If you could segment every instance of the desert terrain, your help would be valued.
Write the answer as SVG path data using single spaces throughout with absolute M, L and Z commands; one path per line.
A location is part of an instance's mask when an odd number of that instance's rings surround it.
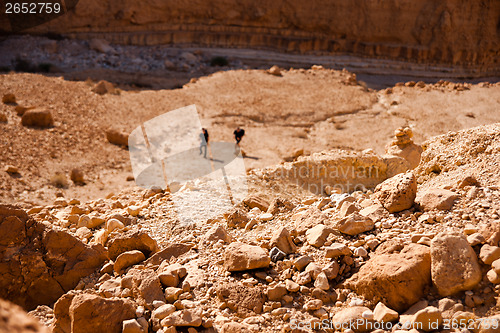
M 500 87 L 498 5 L 496 1 L 466 2 L 331 1 L 310 3 L 310 9 L 296 1 L 273 3 L 219 1 L 208 9 L 206 2 L 147 1 L 143 4 L 90 0 L 64 3 L 70 12 L 46 23 L 16 31 L 19 22 L 1 14 L 0 53 L 0 332 L 115 333 L 388 332 L 500 332 Z M 177 109 L 195 104 L 202 126 L 210 132 L 210 163 L 221 162 L 214 158 L 216 142 L 234 143 L 233 132 L 237 126 L 245 129 L 240 155 L 233 155 L 244 174 L 225 174 L 222 188 L 217 178 L 201 177 L 159 188 L 137 187 L 129 151 L 129 135 L 149 121 Z

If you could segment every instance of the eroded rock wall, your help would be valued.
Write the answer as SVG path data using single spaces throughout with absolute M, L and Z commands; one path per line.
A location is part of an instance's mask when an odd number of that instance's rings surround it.
M 500 2 L 495 0 L 444 0 L 440 1 L 428 0 L 417 1 L 403 0 L 336 0 L 320 1 L 280 0 L 271 2 L 263 0 L 220 0 L 207 2 L 202 0 L 175 1 L 171 0 L 126 1 L 110 0 L 80 0 L 75 11 L 37 28 L 36 31 L 61 33 L 80 38 L 102 37 L 114 43 L 145 45 L 166 44 L 229 47 L 262 48 L 301 53 L 312 51 L 319 53 L 348 53 L 366 56 L 415 61 L 425 63 L 457 64 L 483 71 L 498 69 L 500 50 Z

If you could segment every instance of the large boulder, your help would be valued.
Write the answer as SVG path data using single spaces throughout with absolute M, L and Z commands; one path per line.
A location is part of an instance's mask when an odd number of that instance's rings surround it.
M 110 238 L 107 243 L 108 250 L 110 259 L 114 260 L 121 254 L 128 251 L 137 250 L 142 251 L 146 258 L 157 251 L 157 242 L 152 238 L 144 231 L 131 230 L 124 233 L 117 234 L 117 235 Z
M 89 275 L 102 266 L 107 257 L 106 250 L 100 245 L 87 245 L 68 233 L 53 229 L 29 217 L 25 211 L 12 206 L 0 205 L 0 268 L 0 296 L 30 310 L 41 304 L 51 305 L 64 293 L 75 288 L 81 278 Z
M 417 182 L 415 177 L 411 171 L 403 174 L 399 174 L 386 180 L 377 186 L 375 190 L 375 198 L 379 200 L 386 209 L 391 213 L 399 212 L 411 208 L 416 197 L 417 189 Z
M 404 248 L 400 253 L 387 253 L 374 256 L 355 274 L 345 282 L 345 286 L 355 291 L 366 298 L 376 302 L 381 301 L 388 306 L 398 311 L 406 310 L 410 306 L 416 302 L 424 295 L 425 289 L 431 283 L 431 264 L 430 251 L 428 247 L 416 244 L 410 244 Z
M 229 271 L 241 271 L 260 268 L 267 268 L 270 263 L 270 258 L 266 250 L 258 246 L 249 245 L 239 242 L 232 242 L 226 249 L 224 259 L 224 267 Z
M 22 117 L 21 122 L 23 126 L 45 128 L 53 126 L 54 122 L 52 115 L 50 111 L 45 109 L 36 108 L 34 109 L 28 110 L 24 113 Z
M 20 307 L 5 300 L 0 299 L 0 332 L 19 333 L 49 333 L 49 329 L 40 323 L 34 318 L 30 316 Z
M 98 333 L 102 332 L 117 333 L 122 333 L 122 322 L 125 320 L 135 318 L 136 314 L 134 303 L 128 299 L 120 298 L 103 298 L 96 295 L 82 293 L 84 294 L 66 294 L 57 302 L 54 308 L 55 321 L 53 327 L 53 333 Z
M 464 290 L 469 290 L 473 288 L 481 281 L 482 277 L 481 271 L 476 254 L 463 235 L 448 235 L 443 233 L 433 238 L 431 244 L 431 272 L 432 280 L 438 291 L 441 296 L 448 296 Z

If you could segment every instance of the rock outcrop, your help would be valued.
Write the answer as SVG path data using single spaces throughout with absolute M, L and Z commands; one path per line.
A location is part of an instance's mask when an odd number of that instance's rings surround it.
M 112 43 L 143 45 L 165 44 L 249 48 L 265 48 L 289 52 L 348 53 L 365 56 L 403 60 L 425 63 L 446 63 L 481 69 L 486 73 L 487 68 L 498 70 L 499 49 L 498 22 L 499 2 L 492 0 L 462 2 L 457 0 L 437 2 L 431 0 L 404 2 L 394 0 L 381 2 L 364 1 L 341 1 L 337 0 L 304 2 L 297 0 L 268 3 L 262 0 L 235 3 L 227 0 L 220 0 L 214 3 L 192 0 L 185 2 L 168 1 L 149 3 L 123 2 L 115 0 L 102 1 L 90 0 L 78 2 L 75 10 L 33 30 L 41 33 L 50 32 L 86 39 L 103 38 Z
M 49 305 L 53 303 L 64 293 L 76 287 L 80 279 L 92 273 L 101 266 L 107 258 L 107 254 L 104 248 L 99 245 L 88 246 L 67 232 L 55 230 L 30 218 L 25 211 L 12 206 L 0 205 L 0 232 L 2 236 L 0 240 L 0 297 L 7 299 L 27 309 L 32 309 L 38 305 L 43 304 Z

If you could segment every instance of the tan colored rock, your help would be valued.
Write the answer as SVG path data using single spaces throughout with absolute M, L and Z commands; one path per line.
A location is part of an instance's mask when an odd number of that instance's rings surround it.
M 327 239 L 328 235 L 334 231 L 330 228 L 322 224 L 320 224 L 306 231 L 306 238 L 309 244 L 315 247 L 319 247 L 323 246 L 323 245 Z
M 225 323 L 222 327 L 220 331 L 220 333 L 251 333 L 252 331 L 245 325 L 241 323 L 233 322 L 228 322 L 230 323 Z
M 300 285 L 293 281 L 289 279 L 288 279 L 286 280 L 285 281 L 285 285 L 286 289 L 290 292 L 295 292 L 299 291 L 300 287 Z
M 330 288 L 328 278 L 325 273 L 326 272 L 322 272 L 320 273 L 319 273 L 315 280 L 314 285 L 317 288 L 324 290 L 329 290 Z
M 38 108 L 34 108 L 36 109 L 31 109 L 26 111 L 21 118 L 21 122 L 23 126 L 32 127 L 46 128 L 54 126 L 54 120 L 52 114 L 49 110 Z
M 4 171 L 10 174 L 13 174 L 14 175 L 19 173 L 19 171 L 17 167 L 11 165 L 7 165 L 4 170 L 6 170 Z
M 225 218 L 227 222 L 227 226 L 230 228 L 244 228 L 249 221 L 249 217 L 248 216 L 243 210 L 236 208 L 235 208 L 229 212 L 224 214 L 224 218 Z
M 500 259 L 500 247 L 494 246 L 488 245 L 490 244 L 486 244 L 481 247 L 481 248 L 479 256 L 482 262 L 488 265 L 492 264 L 492 263 L 498 259 Z
M 105 132 L 107 141 L 112 144 L 118 145 L 119 146 L 128 147 L 128 134 L 125 133 L 115 129 L 110 129 Z
M 479 323 L 478 328 L 476 332 L 479 333 L 497 333 L 500 331 L 499 326 L 500 328 L 500 315 L 498 314 L 497 314 L 490 317 L 484 318 L 477 320 Z
M 0 299 L 0 332 L 19 333 L 49 333 L 50 330 L 39 322 L 34 317 L 30 316 L 20 307 L 8 301 Z
M 136 250 L 131 250 L 133 251 L 128 251 L 121 254 L 116 258 L 114 266 L 114 271 L 119 274 L 120 273 L 125 269 L 142 261 L 146 259 L 145 258 L 144 254 L 140 251 Z
M 374 204 L 360 210 L 359 213 L 361 215 L 367 217 L 371 219 L 375 222 L 377 222 L 384 218 L 388 217 L 388 212 L 382 205 L 378 204 Z
M 329 221 L 330 219 L 327 214 L 324 213 L 320 210 L 313 206 L 307 209 L 307 210 L 294 214 L 291 219 L 299 235 L 302 235 L 306 233 L 306 231 L 315 226 L 321 221 Z
M 156 301 L 160 301 L 165 302 L 165 296 L 159 279 L 156 273 L 151 269 L 139 269 L 131 268 L 121 280 L 121 284 L 122 288 L 127 288 L 131 290 L 135 299 L 138 304 L 150 309 L 153 302 Z
M 111 219 L 106 222 L 106 229 L 109 233 L 115 230 L 123 229 L 125 227 L 123 223 L 120 221 L 116 219 Z
M 345 217 L 359 210 L 354 203 L 345 201 L 347 202 L 343 202 L 340 208 L 340 210 L 339 214 L 341 217 Z
M 270 258 L 268 254 L 265 250 L 258 246 L 253 246 L 238 242 L 232 242 L 226 249 L 224 257 L 224 267 L 229 271 L 241 271 L 259 268 L 264 268 L 269 266 L 270 262 Z
M 282 297 L 287 294 L 287 289 L 285 284 L 281 283 L 278 284 L 272 287 L 268 288 L 267 292 L 267 296 L 269 300 L 274 301 L 281 301 Z
M 114 298 L 112 299 L 105 299 L 98 296 L 87 294 L 81 294 L 75 296 L 72 300 L 69 309 L 69 314 L 71 331 L 67 332 L 76 333 L 101 332 L 122 333 L 122 324 L 124 320 L 135 318 L 135 308 L 131 300 Z M 94 315 L 99 312 L 99 316 Z
M 136 319 L 127 319 L 129 320 L 124 320 L 122 324 L 122 333 L 145 333 L 142 327 Z
M 409 321 L 410 324 L 402 323 L 403 325 L 407 325 L 407 327 L 413 327 L 421 329 L 426 332 L 435 331 L 441 327 L 443 323 L 443 319 L 441 313 L 438 308 L 432 306 L 428 306 L 423 309 L 419 310 L 414 314 L 411 317 Z
M 160 320 L 161 320 L 170 315 L 176 311 L 176 307 L 174 305 L 170 304 L 165 304 L 152 311 L 152 318 L 154 318 Z
M 417 203 L 426 211 L 435 209 L 440 210 L 450 210 L 455 202 L 460 196 L 456 193 L 448 190 L 442 189 L 431 189 L 422 193 L 418 193 L 417 199 Z
M 375 190 L 375 198 L 378 199 L 387 210 L 392 213 L 399 212 L 411 208 L 416 197 L 417 189 L 417 182 L 415 176 L 410 172 L 404 174 L 400 174 L 388 179 L 377 186 Z
M 7 93 L 3 95 L 2 99 L 2 103 L 7 104 L 12 104 L 16 103 L 16 96 L 12 93 Z
M 266 212 L 268 210 L 269 206 L 269 202 L 260 196 L 256 195 L 250 195 L 243 200 L 243 203 L 249 207 L 251 209 L 256 207 L 260 209 L 262 212 Z
M 359 272 L 355 274 L 345 282 L 346 287 L 354 290 L 359 294 L 370 300 L 384 300 L 386 305 L 398 311 L 404 310 L 419 300 L 424 294 L 424 289 L 431 283 L 431 261 L 429 247 L 416 244 L 410 244 L 403 249 L 400 253 L 384 254 L 377 255 L 373 257 L 364 265 L 360 268 Z
M 161 320 L 161 326 L 172 326 L 181 327 L 186 326 L 199 327 L 202 323 L 201 310 L 193 309 L 186 309 L 177 311 L 172 314 Z
M 335 279 L 339 273 L 340 267 L 337 261 L 331 261 L 327 266 L 323 268 L 322 272 L 324 272 L 326 276 L 329 280 Z
M 156 240 L 155 240 L 144 231 L 137 231 L 131 230 L 115 235 L 109 239 L 107 243 L 109 254 L 110 259 L 115 260 L 121 253 L 134 250 L 138 250 L 144 253 L 145 256 L 148 257 L 152 254 L 156 252 L 158 248 Z M 107 222 L 110 223 L 111 219 Z
M 375 225 L 373 221 L 368 217 L 363 216 L 358 213 L 359 212 L 355 212 L 340 220 L 335 223 L 335 227 L 341 232 L 345 234 L 353 236 L 373 229 Z
M 333 244 L 325 249 L 326 250 L 325 257 L 328 258 L 336 258 L 340 256 L 351 255 L 352 253 L 350 249 L 345 244 L 339 243 L 333 243 Z
M 476 254 L 463 235 L 449 235 L 442 233 L 433 238 L 431 242 L 431 272 L 432 280 L 438 291 L 441 296 L 447 296 L 452 295 L 460 291 L 473 289 L 482 279 L 481 271 Z
M 275 65 L 271 67 L 268 71 L 268 73 L 276 76 L 279 76 L 283 75 L 281 73 L 281 69 L 277 66 Z
M 294 260 L 293 264 L 295 268 L 299 271 L 302 271 L 309 263 L 313 261 L 313 260 L 310 256 L 304 255 Z
M 101 80 L 93 87 L 91 91 L 95 93 L 100 95 L 104 95 L 108 93 L 115 93 L 116 89 L 114 88 L 113 84 L 107 81 L 103 80 Z
M 331 321 L 333 326 L 338 328 L 344 327 L 352 329 L 355 332 L 363 332 L 370 331 L 373 324 L 373 320 L 363 318 L 363 313 L 370 310 L 369 308 L 362 306 L 355 306 L 353 307 L 346 308 L 338 312 L 332 317 Z
M 207 233 L 205 237 L 206 240 L 212 242 L 216 242 L 220 240 L 224 241 L 226 243 L 230 242 L 231 238 L 224 227 L 220 225 L 211 228 Z
M 384 303 L 380 302 L 375 306 L 373 313 L 373 316 L 376 321 L 381 322 L 392 322 L 398 319 L 399 318 L 399 314 L 395 311 L 386 306 Z
M 314 311 L 318 310 L 323 306 L 323 302 L 321 300 L 317 299 L 315 300 L 311 300 L 305 303 L 303 307 L 304 310 L 309 311 Z
M 183 292 L 184 291 L 180 288 L 172 287 L 168 287 L 166 288 L 165 289 L 165 293 L 164 293 L 166 301 L 170 303 L 174 303 Z
M 285 227 L 281 227 L 274 232 L 270 241 L 270 246 L 279 248 L 282 251 L 287 254 L 294 253 L 296 250 L 296 245 L 294 244 L 290 234 L 287 228 Z

